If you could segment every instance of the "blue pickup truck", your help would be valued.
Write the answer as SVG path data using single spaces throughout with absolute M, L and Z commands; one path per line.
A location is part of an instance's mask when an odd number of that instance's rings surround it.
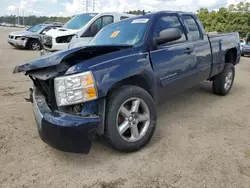
M 75 48 L 40 57 L 23 65 L 15 67 L 14 73 L 23 72 L 30 77 L 35 86 L 30 89 L 31 93 L 29 100 L 33 103 L 33 109 L 40 136 L 44 142 L 60 150 L 70 152 L 85 153 L 89 152 L 95 135 L 101 135 L 108 140 L 112 147 L 125 152 L 130 152 L 138 150 L 147 144 L 153 135 L 157 122 L 157 111 L 156 104 L 170 96 L 193 87 L 205 80 L 213 82 L 213 90 L 215 94 L 224 96 L 228 94 L 233 84 L 235 76 L 235 65 L 239 63 L 241 54 L 238 33 L 210 35 L 206 34 L 196 15 L 183 12 L 172 12 L 164 11 L 127 19 L 110 25 L 102 29 L 94 38 L 88 46 Z

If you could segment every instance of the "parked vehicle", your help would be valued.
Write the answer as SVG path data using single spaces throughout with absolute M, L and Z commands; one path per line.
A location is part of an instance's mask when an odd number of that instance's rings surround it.
M 246 45 L 246 41 L 244 39 L 240 39 L 240 48 L 242 52 L 243 47 Z
M 39 39 L 39 36 L 42 35 L 46 34 L 50 29 L 55 28 L 61 27 L 61 24 L 38 24 L 28 29 L 23 31 L 19 31 L 11 32 L 8 37 L 8 43 L 13 46 L 17 48 L 26 48 L 32 50 L 41 50 L 42 46 Z
M 102 16 L 101 13 L 91 25 L 90 23 L 88 28 L 86 27 L 82 29 L 75 35 L 73 37 L 69 44 L 68 48 L 71 48 L 83 46 L 89 45 L 88 44 L 99 31 L 104 27 L 112 23 L 120 21 L 128 18 L 135 17 L 134 15 L 121 13 L 108 13 L 104 13 L 104 15 L 108 15 L 109 14 L 109 16 Z
M 235 65 L 239 63 L 240 55 L 239 33 L 211 35 L 206 34 L 196 15 L 182 12 L 158 12 L 134 18 L 127 19 L 110 25 L 102 29 L 93 39 L 88 46 L 74 48 L 38 58 L 23 65 L 18 66 L 14 69 L 14 73 L 23 72 L 31 78 L 34 83 L 30 99 L 33 103 L 35 117 L 41 138 L 51 146 L 60 150 L 71 152 L 88 153 L 90 149 L 93 138 L 96 134 L 104 136 L 114 148 L 123 151 L 130 152 L 138 150 L 147 144 L 153 135 L 156 126 L 157 118 L 156 104 L 164 100 L 169 96 L 190 88 L 205 80 L 213 81 L 213 93 L 220 95 L 227 95 L 231 89 L 235 76 Z
M 247 44 L 243 46 L 241 52 L 242 57 L 243 56 L 248 55 L 250 55 L 250 44 Z
M 43 41 L 44 50 L 41 53 L 41 55 L 47 54 L 51 52 L 68 49 L 70 43 L 70 47 L 74 47 L 80 44 L 84 46 L 88 44 L 91 39 L 104 27 L 112 23 L 119 21 L 123 19 L 132 17 L 134 15 L 119 13 L 84 13 L 86 14 L 81 14 L 74 17 L 61 28 L 55 29 L 50 31 L 44 36 Z

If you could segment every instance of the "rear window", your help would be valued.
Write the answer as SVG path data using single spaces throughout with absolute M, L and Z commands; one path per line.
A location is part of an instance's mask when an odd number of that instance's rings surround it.
M 128 18 L 130 18 L 126 16 L 122 16 L 121 15 L 120 20 L 123 20 Z
M 202 35 L 198 26 L 196 22 L 193 17 L 188 15 L 184 15 L 183 18 L 184 21 L 187 27 L 188 27 L 189 33 L 193 41 L 196 41 L 201 39 L 202 37 Z

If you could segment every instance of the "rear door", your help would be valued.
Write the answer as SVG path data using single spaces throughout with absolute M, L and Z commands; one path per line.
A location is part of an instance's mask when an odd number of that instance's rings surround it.
M 198 83 L 205 80 L 209 78 L 211 71 L 212 62 L 211 51 L 209 40 L 203 29 L 197 21 L 197 19 L 194 15 L 184 14 L 181 16 L 188 30 L 188 38 L 192 43 L 194 47 L 194 54 L 196 59 L 197 65 L 197 83 Z
M 153 34 L 152 38 L 156 38 L 159 37 L 160 32 L 166 29 L 174 28 L 178 28 L 181 32 L 183 36 L 179 40 L 161 45 L 157 47 L 157 49 L 150 51 L 151 59 L 153 63 L 153 67 L 158 81 L 160 86 L 159 92 L 159 98 L 164 99 L 167 95 L 171 95 L 178 92 L 186 89 L 192 87 L 195 80 L 195 71 L 197 67 L 196 62 L 195 56 L 193 52 L 194 48 L 193 44 L 188 41 L 187 38 L 184 26 L 181 22 L 178 14 L 166 13 L 161 13 L 156 19 L 155 23 L 153 27 Z

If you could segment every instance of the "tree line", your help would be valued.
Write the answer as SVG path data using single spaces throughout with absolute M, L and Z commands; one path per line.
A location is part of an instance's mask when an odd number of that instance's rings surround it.
M 200 8 L 197 12 L 197 16 L 198 16 L 206 31 L 209 32 L 215 31 L 220 33 L 229 32 L 239 32 L 241 37 L 245 37 L 250 31 L 250 3 L 244 3 L 242 2 L 234 6 L 233 4 L 225 8 L 221 8 L 217 11 L 210 11 L 206 8 Z M 68 21 L 71 17 L 49 17 L 43 16 L 39 17 L 35 16 L 27 16 L 23 19 L 25 20 L 25 25 L 31 25 L 29 26 L 35 25 L 39 23 L 50 22 L 59 22 L 64 23 Z M 14 14 L 10 16 L 0 16 L 0 23 L 5 22 L 13 24 L 17 24 L 17 18 Z M 126 12 L 135 15 L 141 15 L 149 12 L 142 10 L 133 10 Z M 21 16 L 19 19 L 19 23 L 23 26 L 23 20 Z
M 197 11 L 197 15 L 202 23 L 206 31 L 209 32 L 215 31 L 220 33 L 235 32 L 239 32 L 240 36 L 242 37 L 246 37 L 246 36 L 250 31 L 250 3 L 244 3 L 242 2 L 236 5 L 231 5 L 226 8 L 221 8 L 217 11 L 209 11 L 209 10 L 205 8 L 201 8 L 201 9 Z
M 33 15 L 29 16 L 25 16 L 24 19 L 20 15 L 19 20 L 19 24 L 21 25 L 26 25 L 31 26 L 42 23 L 47 22 L 56 22 L 65 23 L 71 18 L 69 17 L 54 17 L 40 16 L 40 17 Z M 0 19 L 0 23 L 7 23 L 11 24 L 16 25 L 18 24 L 18 17 L 14 15 L 9 15 L 11 16 L 1 16 Z M 23 22 L 24 20 L 24 24 Z
M 206 8 L 200 8 L 196 13 L 204 27 L 207 32 L 215 32 L 222 33 L 235 32 L 239 32 L 240 36 L 245 38 L 247 34 L 250 33 L 250 3 L 245 3 L 241 2 L 236 5 L 232 4 L 225 8 L 221 8 L 217 11 L 210 11 Z M 127 12 L 131 14 L 140 15 L 142 14 L 146 11 L 142 10 L 136 10 L 132 11 Z

